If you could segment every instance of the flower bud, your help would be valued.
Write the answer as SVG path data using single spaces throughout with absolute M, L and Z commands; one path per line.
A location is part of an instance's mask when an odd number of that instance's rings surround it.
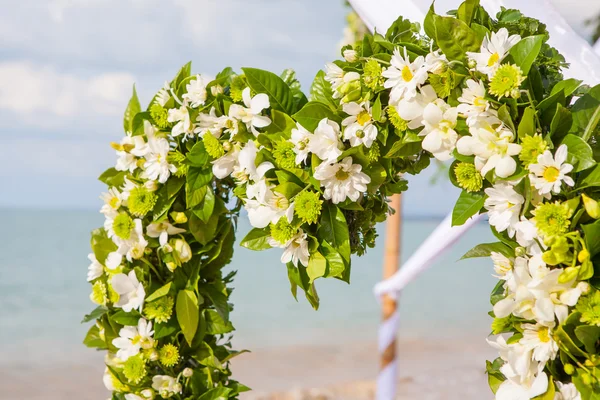
M 149 180 L 144 183 L 144 187 L 148 190 L 152 192 L 156 191 L 158 189 L 158 185 L 156 181 L 153 181 Z
M 224 91 L 223 87 L 220 85 L 215 85 L 211 87 L 211 94 L 214 96 L 216 96 L 223 93 Z
M 559 283 L 567 283 L 573 280 L 577 277 L 580 268 L 578 267 L 566 267 L 563 272 L 559 275 L 558 280 Z
M 193 370 L 190 368 L 185 368 L 183 371 L 183 376 L 187 378 L 191 377 L 193 374 Z
M 597 201 L 589 197 L 585 194 L 582 194 L 581 197 L 582 197 L 585 209 L 589 216 L 595 219 L 599 219 L 600 217 L 600 206 Z
M 174 244 L 174 248 L 181 263 L 184 263 L 189 261 L 192 257 L 192 252 L 190 247 L 188 243 L 183 239 L 176 239 Z
M 356 51 L 351 49 L 346 49 L 348 50 L 344 50 L 343 55 L 345 60 L 349 62 L 355 62 L 358 60 L 358 56 Z
M 149 358 L 149 360 L 155 362 L 153 361 L 157 361 L 159 359 L 159 355 L 158 351 L 154 350 L 150 353 Z
M 520 90 L 519 88 L 515 88 L 511 90 L 510 96 L 515 99 L 516 99 L 520 98 L 521 94 Z
M 361 97 L 362 93 L 360 86 L 359 88 L 345 95 L 342 99 L 342 103 L 346 103 L 358 101 Z
M 577 258 L 580 263 L 582 263 L 590 258 L 590 253 L 586 250 L 588 249 L 582 249 L 578 254 Z
M 573 375 L 575 371 L 575 369 L 573 365 L 568 363 L 564 365 L 564 372 L 568 375 Z
M 187 222 L 189 220 L 184 212 L 173 212 L 172 211 L 171 216 L 173 220 L 176 224 L 183 224 Z
M 154 398 L 154 391 L 151 389 L 145 389 L 140 392 L 140 393 L 145 399 L 149 399 L 150 400 Z
M 473 59 L 469 59 L 468 61 L 468 65 L 469 69 L 473 69 L 477 66 L 477 62 Z
M 223 149 L 227 152 L 229 152 L 230 151 L 232 147 L 230 143 L 226 141 L 222 143 Z
M 523 257 L 527 255 L 527 250 L 523 247 L 517 247 L 515 250 L 515 255 L 518 257 Z

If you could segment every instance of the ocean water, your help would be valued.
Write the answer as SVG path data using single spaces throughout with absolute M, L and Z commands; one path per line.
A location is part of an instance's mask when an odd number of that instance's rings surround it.
M 28 210 L 2 209 L 0 215 L 3 225 L 0 231 L 0 355 L 0 366 L 38 363 L 42 366 L 88 359 L 93 351 L 84 347 L 81 342 L 89 325 L 80 325 L 81 317 L 95 307 L 88 298 L 90 287 L 86 281 L 89 247 L 89 230 L 102 225 L 102 215 L 92 211 Z M 232 300 L 235 305 L 232 320 L 237 329 L 234 342 L 237 347 L 252 348 L 309 344 L 332 344 L 374 341 L 380 316 L 379 307 L 372 294 L 372 287 L 381 277 L 383 240 L 380 236 L 377 247 L 361 258 L 353 258 L 351 285 L 332 279 L 317 282 L 322 307 L 315 312 L 301 295 L 296 303 L 291 295 L 285 266 L 280 263 L 278 250 L 253 252 L 236 245 L 234 261 L 227 267 L 238 271 Z M 489 293 L 495 284 L 490 260 L 484 259 L 457 261 L 468 249 L 479 243 L 494 240 L 485 222 L 474 227 L 440 260 L 406 289 L 400 297 L 401 327 L 399 333 L 401 337 L 456 338 L 482 338 L 489 330 Z M 437 225 L 439 220 L 408 220 L 403 225 L 402 255 L 405 260 Z M 238 240 L 250 229 L 246 218 L 241 218 Z M 379 230 L 382 236 L 385 230 L 383 224 Z

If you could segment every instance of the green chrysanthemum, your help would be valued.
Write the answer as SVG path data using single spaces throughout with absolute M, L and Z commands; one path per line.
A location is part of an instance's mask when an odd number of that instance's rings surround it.
M 120 296 L 114 289 L 110 283 L 109 281 L 107 287 L 108 300 L 113 304 L 118 302 L 120 297 Z
M 319 193 L 311 191 L 303 191 L 296 196 L 294 210 L 296 215 L 305 223 L 312 224 L 317 222 L 321 212 L 323 202 L 320 198 Z
M 494 318 L 494 319 L 491 325 L 492 330 L 492 334 L 496 335 L 505 332 L 509 327 L 510 329 L 511 325 L 510 316 L 502 318 Z
M 178 151 L 170 151 L 167 156 L 167 161 L 172 164 L 176 166 L 177 170 L 175 174 L 178 178 L 186 175 L 190 167 L 184 162 L 186 159 L 185 155 Z
M 380 64 L 376 61 L 371 59 L 364 65 L 363 77 L 363 82 L 369 89 L 375 90 L 383 86 L 384 80 L 382 76 L 382 68 Z
M 178 348 L 171 344 L 166 344 L 160 349 L 159 354 L 159 359 L 160 363 L 167 367 L 171 367 L 175 365 L 179 362 L 179 355 Z
M 230 90 L 230 96 L 234 102 L 238 102 L 242 101 L 242 93 L 244 89 L 248 86 L 246 79 L 244 75 L 239 75 L 234 77 L 231 83 Z
M 576 306 L 577 311 L 581 312 L 581 317 L 580 321 L 590 325 L 600 326 L 600 291 L 595 291 L 594 293 L 580 298 Z
M 131 191 L 127 201 L 127 205 L 131 213 L 136 216 L 141 217 L 145 216 L 149 212 L 153 209 L 156 203 L 157 199 L 157 195 L 149 190 L 142 186 L 138 186 Z
M 293 238 L 297 231 L 297 229 L 288 222 L 286 217 L 282 217 L 276 224 L 271 224 L 270 229 L 271 237 L 278 242 L 282 244 L 286 243 Z
M 291 142 L 283 140 L 284 141 L 276 142 L 272 153 L 277 163 L 281 168 L 286 169 L 291 169 L 296 167 L 296 163 L 295 160 L 296 154 L 294 151 L 294 146 Z
M 92 286 L 92 292 L 90 296 L 91 301 L 99 305 L 106 305 L 107 301 L 108 301 L 106 285 L 101 281 L 96 281 Z
M 223 156 L 225 152 L 223 146 L 217 138 L 208 130 L 202 137 L 206 151 L 213 159 L 217 159 Z
M 455 166 L 454 171 L 458 185 L 462 188 L 469 192 L 476 192 L 480 191 L 483 185 L 483 178 L 480 172 L 476 169 L 475 165 L 470 163 L 464 162 L 460 162 Z
M 531 136 L 526 136 L 521 139 L 521 143 L 522 149 L 519 154 L 519 158 L 523 163 L 525 167 L 529 165 L 537 162 L 537 157 L 545 152 L 548 148 L 547 142 L 543 139 L 541 135 L 537 135 Z
M 167 322 L 171 317 L 174 305 L 174 301 L 172 297 L 168 296 L 164 296 L 154 301 L 149 303 L 144 306 L 144 313 L 147 318 L 153 319 L 157 322 Z
M 123 368 L 123 373 L 129 382 L 135 384 L 139 383 L 146 375 L 147 373 L 145 360 L 141 356 L 141 354 L 137 354 L 139 355 L 129 357 L 125 362 Z
M 513 64 L 502 64 L 496 71 L 490 82 L 490 87 L 489 92 L 499 98 L 508 97 L 518 98 L 520 96 L 519 89 L 525 78 L 520 68 Z
M 562 204 L 558 201 L 553 203 L 542 203 L 533 211 L 534 219 L 537 229 L 545 236 L 550 237 L 564 234 L 569 230 L 570 222 L 571 212 L 567 204 Z
M 157 103 L 154 103 L 150 108 L 150 115 L 152 119 L 157 126 L 162 129 L 168 128 L 170 124 L 168 121 L 168 111 L 164 107 Z
M 402 119 L 398 113 L 396 108 L 392 106 L 387 107 L 387 112 L 389 119 L 390 123 L 393 125 L 396 130 L 397 133 L 405 132 L 408 128 L 407 123 L 408 122 L 403 119 Z
M 113 231 L 118 237 L 126 240 L 130 238 L 131 232 L 134 227 L 134 222 L 128 213 L 124 212 L 120 212 L 114 219 L 113 224 Z
M 367 157 L 369 161 L 369 162 L 373 163 L 378 161 L 380 156 L 380 147 L 377 141 L 373 142 L 367 153 Z

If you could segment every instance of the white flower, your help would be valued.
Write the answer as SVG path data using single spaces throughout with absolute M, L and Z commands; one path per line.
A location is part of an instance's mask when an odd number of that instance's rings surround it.
M 111 187 L 107 193 L 102 193 L 100 197 L 105 203 L 101 208 L 100 212 L 106 215 L 111 213 L 119 209 L 123 201 L 123 197 L 117 188 Z
M 427 85 L 422 87 L 415 97 L 409 99 L 405 98 L 399 101 L 396 106 L 396 109 L 400 117 L 404 120 L 408 122 L 408 128 L 412 129 L 416 129 L 423 126 L 423 112 L 427 105 L 433 102 L 437 99 L 437 94 L 431 85 Z
M 135 136 L 131 136 L 131 133 L 127 133 L 127 135 L 123 137 L 119 145 L 114 145 L 118 157 L 115 169 L 119 171 L 128 171 L 132 173 L 138 168 L 137 163 L 137 157 L 141 157 L 144 156 L 144 150 L 148 147 L 144 139 L 141 135 Z M 146 135 L 153 135 L 154 129 L 148 121 L 144 121 L 144 128 Z
M 467 124 L 470 126 L 476 122 L 476 119 L 482 115 L 487 115 L 488 110 L 496 112 L 490 109 L 490 105 L 489 101 L 485 99 L 486 92 L 483 82 L 478 82 L 472 79 L 466 80 L 467 87 L 463 89 L 462 94 L 458 99 L 461 104 L 458 105 L 458 111 L 467 118 Z
M 436 50 L 427 54 L 425 58 L 425 67 L 427 71 L 432 73 L 437 74 L 444 72 L 447 62 L 447 58 L 440 50 Z
M 491 32 L 491 35 L 487 35 L 484 39 L 479 53 L 471 52 L 467 52 L 467 56 L 476 62 L 476 70 L 487 75 L 491 79 L 503 60 L 508 55 L 508 51 L 517 43 L 522 39 L 519 35 L 513 35 L 509 36 L 509 32 L 506 28 L 502 28 L 496 32 Z
M 231 104 L 229 111 L 229 116 L 237 119 L 245 123 L 248 129 L 257 137 L 259 133 L 256 128 L 263 128 L 271 124 L 270 118 L 260 115 L 263 110 L 270 107 L 269 99 L 267 95 L 263 93 L 258 94 L 251 98 L 250 88 L 248 87 L 243 90 L 242 95 L 245 107 L 237 104 Z
M 538 156 L 537 163 L 529 165 L 531 183 L 535 186 L 540 195 L 546 195 L 552 192 L 556 194 L 560 193 L 562 181 L 569 186 L 574 186 L 574 180 L 570 177 L 566 175 L 573 170 L 573 166 L 565 162 L 568 154 L 567 146 L 563 144 L 556 151 L 554 158 L 551 152 L 547 150 L 542 154 Z
M 243 182 L 252 181 L 257 182 L 261 180 L 266 172 L 275 167 L 271 162 L 264 162 L 257 166 L 256 165 L 256 158 L 258 151 L 255 141 L 249 141 L 239 153 L 238 158 L 238 163 L 234 169 L 233 175 L 238 181 Z M 254 197 L 248 192 L 252 192 L 252 188 L 247 189 L 247 195 L 249 199 Z
M 283 253 L 281 258 L 281 262 L 285 264 L 292 262 L 298 268 L 298 261 L 304 266 L 308 266 L 309 258 L 309 251 L 308 247 L 307 234 L 303 232 L 303 230 L 299 228 L 299 232 L 285 245 L 285 249 Z
M 322 160 L 326 162 L 331 162 L 336 161 L 338 157 L 342 154 L 342 150 L 343 146 L 340 140 L 340 126 L 334 121 L 329 120 L 326 118 L 320 121 L 315 131 L 308 144 L 309 151 L 317 155 Z
M 531 246 L 536 244 L 535 239 L 539 237 L 535 223 L 522 215 L 520 221 L 515 224 L 516 234 L 516 239 L 519 245 L 528 248 Z
M 223 179 L 229 176 L 233 172 L 235 167 L 238 163 L 238 158 L 240 150 L 238 145 L 234 145 L 233 148 L 221 157 L 213 161 L 212 171 L 216 178 Z
M 358 59 L 358 55 L 356 51 L 351 49 L 348 49 L 343 51 L 343 56 L 346 61 L 351 62 L 356 62 Z
M 517 257 L 514 262 L 512 274 L 508 275 L 506 281 L 505 286 L 508 292 L 507 296 L 503 299 L 497 302 L 493 307 L 494 315 L 498 318 L 504 318 L 511 314 L 522 317 L 526 319 L 533 319 L 534 315 L 532 310 L 535 304 L 535 296 L 529 289 L 529 285 L 533 279 L 529 271 L 528 260 L 522 257 Z
M 103 376 L 103 382 L 107 390 L 111 391 L 115 391 L 114 379 L 115 379 L 112 374 L 108 367 L 106 367 Z
M 191 121 L 189 112 L 185 104 L 178 108 L 168 109 L 168 116 L 167 120 L 171 123 L 176 123 L 173 127 L 171 132 L 174 137 L 178 136 L 182 134 L 188 135 L 193 133 L 193 125 Z
M 152 388 L 158 392 L 163 398 L 167 398 L 171 396 L 175 393 L 181 393 L 181 385 L 177 383 L 177 380 L 173 377 L 165 375 L 157 375 L 152 378 Z
M 306 161 L 309 153 L 309 144 L 312 133 L 307 130 L 301 125 L 297 122 L 297 127 L 293 129 L 292 128 L 290 142 L 294 144 L 294 151 L 296 154 L 295 163 L 299 165 Z
M 169 83 L 165 81 L 164 85 L 163 86 L 159 91 L 155 97 L 155 102 L 161 106 L 164 106 L 170 98 L 170 87 Z
M 149 152 L 146 156 L 146 162 L 143 164 L 145 169 L 142 175 L 144 178 L 155 181 L 158 180 L 159 183 L 165 183 L 169 177 L 171 173 L 175 173 L 178 168 L 174 165 L 169 163 L 167 157 L 170 150 L 170 145 L 167 139 L 161 138 L 153 138 L 148 141 L 149 148 Z
M 114 270 L 121 266 L 123 255 L 121 254 L 117 251 L 108 254 L 108 255 L 105 262 L 106 266 L 109 270 Z
M 404 48 L 404 57 L 400 53 L 399 48 L 396 48 L 391 59 L 391 66 L 387 68 L 382 72 L 382 76 L 388 79 L 384 82 L 384 88 L 391 88 L 390 99 L 390 103 L 395 103 L 404 98 L 410 99 L 417 95 L 417 89 L 424 84 L 428 76 L 425 60 L 422 56 L 417 57 L 411 64 L 406 48 Z
M 560 382 L 556 382 L 557 387 L 558 391 L 555 395 L 554 400 L 582 400 L 581 395 L 578 391 L 576 387 L 573 383 L 564 384 Z
M 345 157 L 341 162 L 332 164 L 324 162 L 317 167 L 314 174 L 314 178 L 318 180 L 325 189 L 323 197 L 327 200 L 331 200 L 335 205 L 344 201 L 348 198 L 355 202 L 359 199 L 360 195 L 367 190 L 367 184 L 371 182 L 371 178 L 361 171 L 363 166 L 352 163 L 352 157 Z
M 156 222 L 149 224 L 146 232 L 149 237 L 155 238 L 159 238 L 159 242 L 161 246 L 165 246 L 167 244 L 169 236 L 179 234 L 185 232 L 185 229 L 178 228 L 166 221 Z
M 218 117 L 216 115 L 216 111 L 215 107 L 211 107 L 209 114 L 204 113 L 200 113 L 195 121 L 199 122 L 193 132 L 197 134 L 201 137 L 208 131 L 218 139 L 222 134 L 223 130 L 227 129 L 228 131 L 237 126 L 237 122 L 231 118 L 225 115 Z
M 377 137 L 378 132 L 373 120 L 371 113 L 371 108 L 368 101 L 364 102 L 366 103 L 360 104 L 354 102 L 343 104 L 343 111 L 350 115 L 342 121 L 342 126 L 346 127 L 344 130 L 344 139 L 349 140 L 352 147 L 358 146 L 362 144 L 369 148 Z
M 492 260 L 494 265 L 494 269 L 499 279 L 506 279 L 507 276 L 509 276 L 513 268 L 513 260 L 508 258 L 502 254 L 497 252 L 491 252 L 490 256 Z
M 554 360 L 558 352 L 558 345 L 553 339 L 551 330 L 554 326 L 553 322 L 547 325 L 538 323 L 536 324 L 522 324 L 523 332 L 523 337 L 519 342 L 528 349 L 533 351 L 533 360 L 544 363 L 550 360 Z
M 112 340 L 112 344 L 119 349 L 116 355 L 120 360 L 125 361 L 130 357 L 137 355 L 141 349 L 151 349 L 154 345 L 152 322 L 149 322 L 143 318 L 140 318 L 137 326 L 124 326 L 119 332 L 119 337 Z
M 104 267 L 98 261 L 93 253 L 89 253 L 91 254 L 88 254 L 88 259 L 89 259 L 91 263 L 88 268 L 87 278 L 88 282 L 98 278 L 103 275 L 104 271 Z
M 127 394 L 125 394 L 125 400 L 146 400 L 146 399 L 135 394 L 129 393 Z
M 115 303 L 115 307 L 121 307 L 126 313 L 136 309 L 141 312 L 145 297 L 145 291 L 143 285 L 138 280 L 135 271 L 131 270 L 128 275 L 122 273 L 114 275 L 112 278 L 111 283 L 115 292 L 120 295 L 118 302 Z
M 442 161 L 449 160 L 456 145 L 458 134 L 454 129 L 457 123 L 458 110 L 446 104 L 443 100 L 439 99 L 434 102 L 427 105 L 423 112 L 423 122 L 424 128 L 419 134 L 419 136 L 425 136 L 422 143 L 422 147 L 433 154 L 435 158 Z
M 196 79 L 189 82 L 186 86 L 186 93 L 182 97 L 184 100 L 189 101 L 192 108 L 196 108 L 200 106 L 205 104 L 207 98 L 207 94 L 206 87 L 208 82 L 200 75 L 196 75 Z
M 488 197 L 484 203 L 484 207 L 488 210 L 489 222 L 499 233 L 507 230 L 509 237 L 514 237 L 516 231 L 515 226 L 519 221 L 520 212 L 525 200 L 521 194 L 517 193 L 512 185 L 505 183 L 497 183 L 491 188 L 484 189 Z
M 109 269 L 114 269 L 119 266 L 121 262 L 121 257 L 119 256 L 125 255 L 130 262 L 134 259 L 140 259 L 144 254 L 145 249 L 148 243 L 143 234 L 143 225 L 141 219 L 134 219 L 134 227 L 131 231 L 129 239 L 123 239 L 116 236 L 112 237 L 113 242 L 118 245 L 117 251 L 109 254 L 107 259 L 106 264 Z
M 343 96 L 342 90 L 343 92 L 346 86 L 349 86 L 354 82 L 360 80 L 360 75 L 356 72 L 344 72 L 340 67 L 333 63 L 327 63 L 325 67 L 326 74 L 324 78 L 327 82 L 331 83 L 333 91 L 333 98 L 338 99 Z

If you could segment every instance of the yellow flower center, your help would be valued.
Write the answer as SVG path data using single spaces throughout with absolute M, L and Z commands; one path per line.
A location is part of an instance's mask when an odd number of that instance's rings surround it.
M 137 334 L 139 335 L 134 336 L 131 341 L 134 345 L 139 343 L 143 340 L 142 339 L 141 335 Z
M 544 343 L 548 343 L 550 340 L 549 328 L 547 327 L 543 327 L 539 329 L 538 334 L 538 335 L 540 342 Z
M 110 207 L 114 209 L 118 208 L 119 204 L 119 200 L 116 196 L 112 196 L 109 202 Z
M 405 66 L 404 66 L 401 72 L 402 78 L 405 82 L 408 82 L 412 80 L 413 78 L 413 74 L 409 66 L 407 65 Z
M 548 167 L 544 170 L 543 177 L 546 181 L 551 182 L 555 182 L 558 178 L 560 174 L 560 172 L 556 167 L 550 166 L 552 167 Z
M 367 111 L 363 111 L 357 115 L 357 122 L 362 126 L 363 126 L 371 121 L 371 116 Z
M 499 61 L 500 57 L 498 53 L 493 53 L 488 60 L 488 67 L 490 67 L 494 65 Z
M 482 97 L 475 97 L 473 104 L 478 107 L 484 107 L 487 105 L 487 101 Z
M 335 176 L 337 180 L 343 181 L 347 179 L 348 179 L 349 175 L 346 171 L 344 171 L 343 167 L 340 167 L 338 171 L 336 172 Z

